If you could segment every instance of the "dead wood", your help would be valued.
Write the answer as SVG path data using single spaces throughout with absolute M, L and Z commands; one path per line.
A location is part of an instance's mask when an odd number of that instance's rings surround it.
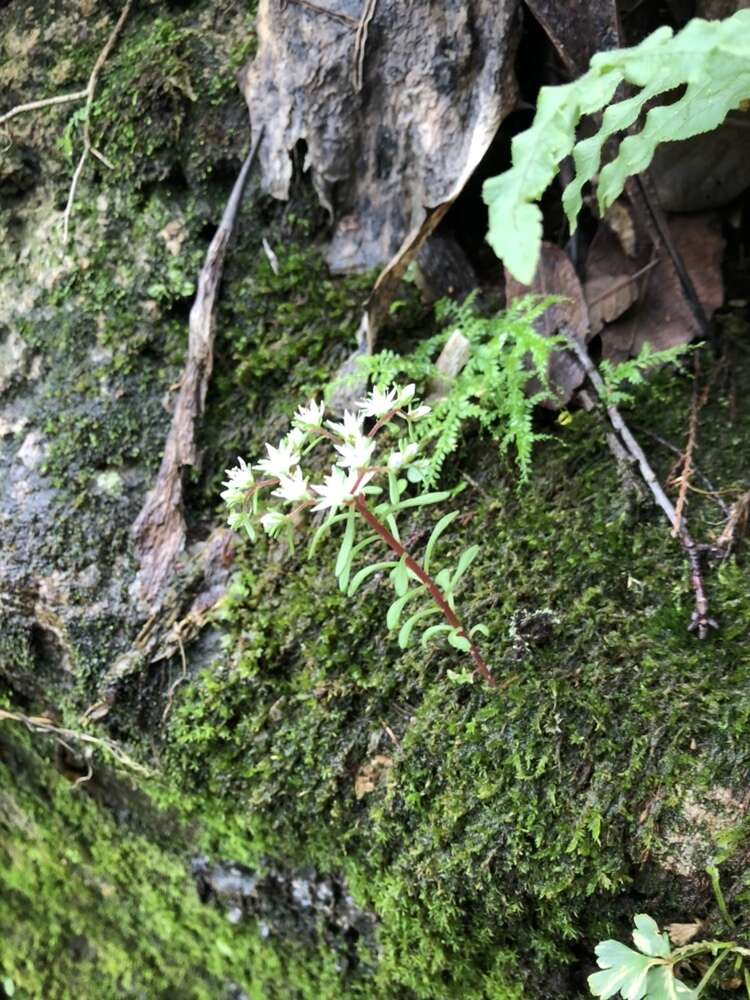
M 248 178 L 258 147 L 260 136 L 258 132 L 234 185 L 219 226 L 210 244 L 199 276 L 197 293 L 190 313 L 188 353 L 157 479 L 132 529 L 140 568 L 133 589 L 144 607 L 153 612 L 160 604 L 163 589 L 174 571 L 176 559 L 185 548 L 186 528 L 183 510 L 183 476 L 185 468 L 197 466 L 196 429 L 204 410 L 205 400 L 213 364 L 213 347 L 215 332 L 215 309 L 227 247 L 232 235 Z

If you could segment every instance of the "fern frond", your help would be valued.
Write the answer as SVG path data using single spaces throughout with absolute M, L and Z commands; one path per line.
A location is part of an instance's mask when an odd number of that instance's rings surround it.
M 582 204 L 582 188 L 599 172 L 603 148 L 608 138 L 633 126 L 648 103 L 668 91 L 686 84 L 684 94 L 674 103 L 650 108 L 641 131 L 623 138 L 616 157 L 602 168 L 596 191 L 601 212 L 618 198 L 628 177 L 647 168 L 659 143 L 684 139 L 716 128 L 730 111 L 750 97 L 750 9 L 744 9 L 722 21 L 693 20 L 675 35 L 669 27 L 661 27 L 637 46 L 598 53 L 592 58 L 589 71 L 575 82 L 540 89 L 535 118 L 530 128 L 513 138 L 511 169 L 485 182 L 482 195 L 489 208 L 488 241 L 516 279 L 527 285 L 532 281 L 539 258 L 542 236 L 542 214 L 536 202 L 556 176 L 560 162 L 572 153 L 576 174 L 563 193 L 563 203 L 572 231 Z M 576 143 L 575 129 L 583 117 L 605 109 L 600 129 L 592 136 Z M 632 97 L 610 104 L 618 86 L 624 82 L 641 89 Z

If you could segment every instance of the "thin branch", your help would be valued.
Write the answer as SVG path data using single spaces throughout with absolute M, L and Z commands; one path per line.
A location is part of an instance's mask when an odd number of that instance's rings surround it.
M 91 111 L 99 75 L 117 40 L 123 28 L 133 6 L 134 0 L 127 0 L 116 23 L 94 65 L 84 94 L 86 98 L 83 117 L 83 130 L 84 148 L 72 179 L 63 220 L 63 245 L 67 244 L 69 235 L 69 225 L 77 190 L 78 184 L 89 155 L 91 154 L 111 168 L 110 162 L 94 149 L 91 139 Z
M 19 105 L 0 116 L 0 126 L 4 125 L 8 121 L 20 114 L 43 109 L 47 107 L 69 103 L 85 99 L 88 94 L 88 88 L 68 94 L 38 100 Z
M 46 717 L 29 716 L 0 709 L 0 721 L 11 721 L 21 723 L 32 732 L 46 733 L 54 735 L 62 744 L 66 740 L 78 741 L 101 749 L 112 756 L 121 765 L 146 776 L 152 774 L 148 769 L 131 758 L 114 742 L 105 738 L 98 738 L 88 733 L 56 726 Z
M 563 328 L 568 344 L 583 367 L 589 380 L 605 409 L 610 422 L 623 447 L 637 464 L 642 477 L 670 524 L 676 531 L 689 563 L 691 584 L 695 597 L 695 607 L 691 617 L 689 631 L 696 631 L 701 639 L 707 636 L 709 628 L 718 628 L 717 622 L 708 615 L 708 603 L 703 582 L 699 551 L 684 525 L 678 525 L 675 508 L 665 493 L 644 453 L 627 426 L 616 406 L 608 402 L 606 387 L 602 378 L 592 361 L 584 344 L 571 332 Z
M 693 465 L 693 471 L 696 477 L 703 483 L 706 488 L 706 495 L 713 498 L 727 518 L 730 514 L 730 507 L 725 503 L 721 497 L 722 491 L 718 490 L 714 483 L 699 469 Z M 656 443 L 680 457 L 684 454 L 681 449 L 668 440 L 649 429 L 638 425 L 632 425 L 634 430 L 648 437 Z

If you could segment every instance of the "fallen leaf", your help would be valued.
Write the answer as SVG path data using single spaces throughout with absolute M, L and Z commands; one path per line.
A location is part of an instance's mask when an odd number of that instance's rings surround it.
M 614 363 L 637 356 L 646 342 L 656 351 L 691 342 L 701 331 L 684 295 L 682 287 L 669 260 L 664 257 L 640 280 L 640 300 L 626 315 L 605 327 L 602 333 L 602 357 Z M 723 285 L 721 267 L 724 243 L 717 217 L 710 213 L 690 216 L 671 216 L 668 221 L 670 231 L 708 319 L 723 302 Z M 649 262 L 644 254 L 637 263 L 642 266 Z
M 697 921 L 690 923 L 673 923 L 666 925 L 666 929 L 673 947 L 681 947 L 687 944 L 697 936 L 702 930 L 704 925 L 702 921 Z
M 356 798 L 360 800 L 366 795 L 374 791 L 383 780 L 387 779 L 393 764 L 392 758 L 386 755 L 379 754 L 360 767 L 355 778 L 354 789 Z
M 366 33 L 358 25 L 362 5 L 351 3 L 322 12 L 291 1 L 261 0 L 256 20 L 258 55 L 238 76 L 247 103 L 255 136 L 263 129 L 260 153 L 263 188 L 274 197 L 287 200 L 293 172 L 292 152 L 305 142 L 304 169 L 309 171 L 320 202 L 331 214 L 334 234 L 326 256 L 334 272 L 360 271 L 383 265 L 408 245 L 434 211 L 455 198 L 485 153 L 503 118 L 515 106 L 514 55 L 519 34 L 518 0 L 476 0 L 471 4 L 437 5 L 428 0 L 378 0 Z M 361 79 L 353 72 L 356 52 L 363 56 Z

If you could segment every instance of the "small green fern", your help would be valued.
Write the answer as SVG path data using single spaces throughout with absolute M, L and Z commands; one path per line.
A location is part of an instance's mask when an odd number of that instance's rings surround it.
M 435 367 L 435 359 L 453 332 L 458 329 L 469 342 L 471 353 L 465 366 L 450 384 L 445 395 L 432 402 L 432 412 L 417 425 L 417 436 L 430 445 L 422 472 L 423 483 L 427 486 L 435 485 L 447 457 L 456 449 L 467 422 L 475 421 L 498 442 L 503 452 L 513 447 L 523 482 L 528 476 L 534 443 L 543 436 L 534 431 L 532 418 L 535 405 L 549 394 L 547 372 L 550 355 L 554 348 L 563 343 L 563 338 L 543 336 L 532 325 L 550 305 L 550 299 L 519 299 L 506 313 L 485 317 L 476 312 L 475 296 L 470 296 L 462 305 L 445 299 L 436 306 L 437 318 L 446 324 L 444 331 L 420 344 L 412 354 L 403 356 L 387 350 L 361 360 L 362 368 L 376 387 L 384 388 L 395 382 L 412 381 L 424 384 L 441 375 Z M 532 380 L 543 387 L 537 392 L 527 392 Z
M 627 387 L 640 387 L 646 382 L 645 374 L 652 369 L 674 363 L 700 345 L 679 345 L 656 352 L 646 342 L 637 357 L 626 360 L 615 365 L 605 359 L 600 364 L 600 369 L 606 388 L 606 402 L 611 405 L 619 406 L 633 402 L 633 394 Z
M 541 88 L 532 127 L 513 138 L 511 169 L 484 182 L 483 197 L 489 208 L 488 241 L 514 276 L 523 283 L 531 283 L 538 262 L 542 236 L 542 214 L 536 202 L 555 178 L 561 161 L 572 153 L 576 174 L 563 193 L 563 203 L 572 231 L 582 204 L 582 188 L 598 173 L 606 140 L 634 125 L 645 108 L 660 95 L 686 84 L 683 95 L 673 103 L 649 108 L 641 131 L 621 139 L 617 155 L 599 173 L 597 192 L 600 211 L 612 204 L 622 191 L 627 178 L 647 168 L 659 143 L 684 139 L 717 128 L 729 112 L 750 97 L 750 9 L 742 10 L 722 21 L 691 20 L 676 36 L 669 27 L 660 28 L 635 47 L 598 53 L 592 58 L 589 71 L 571 84 Z M 599 129 L 591 136 L 576 142 L 576 128 L 583 117 L 605 109 Z M 641 89 L 632 97 L 610 104 L 618 86 L 625 82 Z

